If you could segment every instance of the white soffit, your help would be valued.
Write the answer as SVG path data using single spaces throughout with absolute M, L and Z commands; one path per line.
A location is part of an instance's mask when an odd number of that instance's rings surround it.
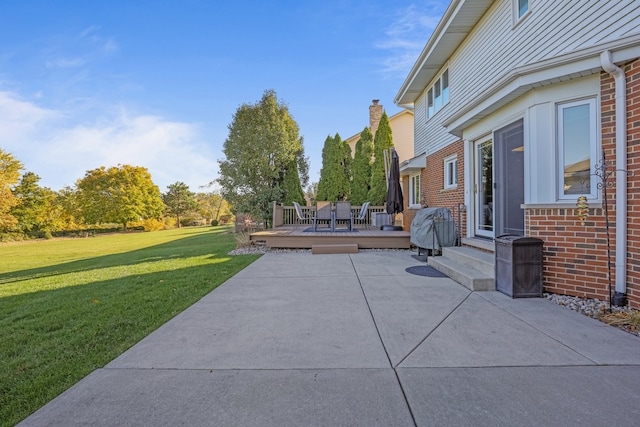
M 493 0 L 453 0 L 450 4 L 401 87 L 394 100 L 397 105 L 404 106 L 413 104 L 418 97 L 439 71 L 492 4 Z
M 426 167 L 426 152 L 407 160 L 403 161 L 400 165 L 400 170 L 401 176 L 405 176 L 413 173 L 418 172 Z

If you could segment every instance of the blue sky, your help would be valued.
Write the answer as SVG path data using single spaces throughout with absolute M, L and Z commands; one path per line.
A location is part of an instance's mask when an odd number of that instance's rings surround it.
M 223 147 L 233 115 L 241 104 L 258 102 L 266 89 L 273 89 L 299 125 L 311 166 L 310 181 L 318 181 L 324 138 L 339 133 L 344 139 L 361 131 L 368 123 L 368 106 L 377 98 L 390 116 L 401 110 L 393 104 L 393 98 L 447 6 L 448 0 L 403 1 L 354 0 L 296 1 L 226 1 L 200 0 L 160 1 L 0 0 L 0 147 L 24 163 L 25 169 L 41 176 L 41 185 L 57 190 L 82 178 L 88 169 L 125 164 L 147 167 L 161 191 L 178 180 L 187 183 L 194 192 L 217 177 Z

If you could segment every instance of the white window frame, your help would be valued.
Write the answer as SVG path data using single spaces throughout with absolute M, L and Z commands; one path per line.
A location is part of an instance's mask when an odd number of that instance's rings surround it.
M 421 206 L 420 202 L 421 196 L 421 182 L 420 178 L 421 174 L 417 173 L 418 174 L 411 174 L 409 177 L 409 198 L 408 202 L 409 208 L 420 208 Z
M 458 182 L 458 165 L 457 154 L 444 158 L 444 182 L 443 189 L 453 189 L 457 188 Z
M 426 114 L 427 120 L 434 116 L 439 111 L 449 102 L 449 71 L 446 67 L 438 77 L 426 91 Z
M 531 4 L 532 0 L 513 0 L 514 16 L 516 18 L 516 22 L 522 19 L 528 15 L 530 13 L 531 9 Z M 522 12 L 521 2 L 527 8 L 523 11 Z
M 579 195 L 584 195 L 592 199 L 600 199 L 599 195 L 597 177 L 593 175 L 594 167 L 600 159 L 600 146 L 598 128 L 598 122 L 597 99 L 594 97 L 555 104 L 556 105 L 556 130 L 557 152 L 557 200 L 562 201 L 570 200 L 575 201 Z M 564 130 L 563 113 L 565 109 L 583 105 L 589 105 L 589 145 L 590 165 L 589 169 L 590 173 L 588 186 L 584 192 L 580 194 L 565 194 L 564 163 Z

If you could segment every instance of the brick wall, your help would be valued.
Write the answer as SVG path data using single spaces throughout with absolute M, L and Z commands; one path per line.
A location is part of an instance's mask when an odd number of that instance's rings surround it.
M 421 188 L 427 204 L 430 207 L 451 207 L 464 202 L 464 148 L 463 141 L 460 140 L 455 143 L 451 144 L 444 148 L 428 156 L 427 156 L 425 173 L 422 174 Z M 457 153 L 458 171 L 458 185 L 456 189 L 444 189 L 444 159 Z
M 525 234 L 531 236 L 540 238 L 544 240 L 544 251 L 543 262 L 545 291 L 556 293 L 608 300 L 609 296 L 607 276 L 607 253 L 605 220 L 601 209 L 590 209 L 589 215 L 584 226 L 581 225 L 575 209 L 527 209 L 525 221 L 526 227 Z M 615 236 L 612 234 L 612 245 L 615 245 Z
M 633 175 L 628 177 L 628 220 L 627 291 L 630 302 L 636 307 L 640 307 L 640 58 L 624 67 L 627 78 L 627 107 L 628 111 L 627 142 L 627 170 L 632 171 Z
M 428 207 L 443 207 L 450 208 L 453 214 L 457 216 L 457 212 L 458 206 L 464 204 L 464 142 L 460 140 L 426 157 L 426 168 L 421 177 L 421 181 L 422 199 L 424 199 Z M 457 153 L 457 161 L 458 167 L 457 180 L 458 184 L 456 189 L 444 189 L 444 159 Z M 461 219 L 459 227 L 462 237 L 466 237 L 466 212 L 462 212 Z
M 578 221 L 576 209 L 528 209 L 526 213 L 526 234 L 544 239 L 544 266 L 545 290 L 557 293 L 609 300 L 609 292 L 606 220 L 603 208 L 591 209 L 584 226 Z M 628 138 L 627 143 L 628 160 L 627 165 L 615 165 L 615 80 L 607 73 L 601 74 L 601 113 L 602 147 L 612 169 L 625 169 L 635 174 L 628 177 L 628 217 L 627 284 L 627 295 L 631 306 L 640 307 L 640 60 L 636 60 L 623 67 L 627 77 Z M 610 236 L 612 293 L 615 288 L 615 178 L 612 178 L 613 187 L 608 189 L 609 231 Z
M 409 209 L 409 196 L 410 192 L 409 187 L 409 176 L 403 176 L 401 179 L 402 187 L 404 198 L 404 203 L 403 205 L 404 209 L 402 219 L 402 224 L 405 231 L 410 231 L 412 221 L 415 216 L 417 209 Z M 422 173 L 424 174 L 424 170 Z

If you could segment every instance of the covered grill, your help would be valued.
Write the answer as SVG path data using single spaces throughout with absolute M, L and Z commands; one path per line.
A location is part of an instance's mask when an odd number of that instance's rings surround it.
M 455 246 L 456 242 L 456 234 L 455 223 L 449 209 L 445 208 L 423 208 L 418 211 L 411 224 L 410 239 L 410 243 L 416 246 L 420 249 L 440 251 L 441 247 Z

